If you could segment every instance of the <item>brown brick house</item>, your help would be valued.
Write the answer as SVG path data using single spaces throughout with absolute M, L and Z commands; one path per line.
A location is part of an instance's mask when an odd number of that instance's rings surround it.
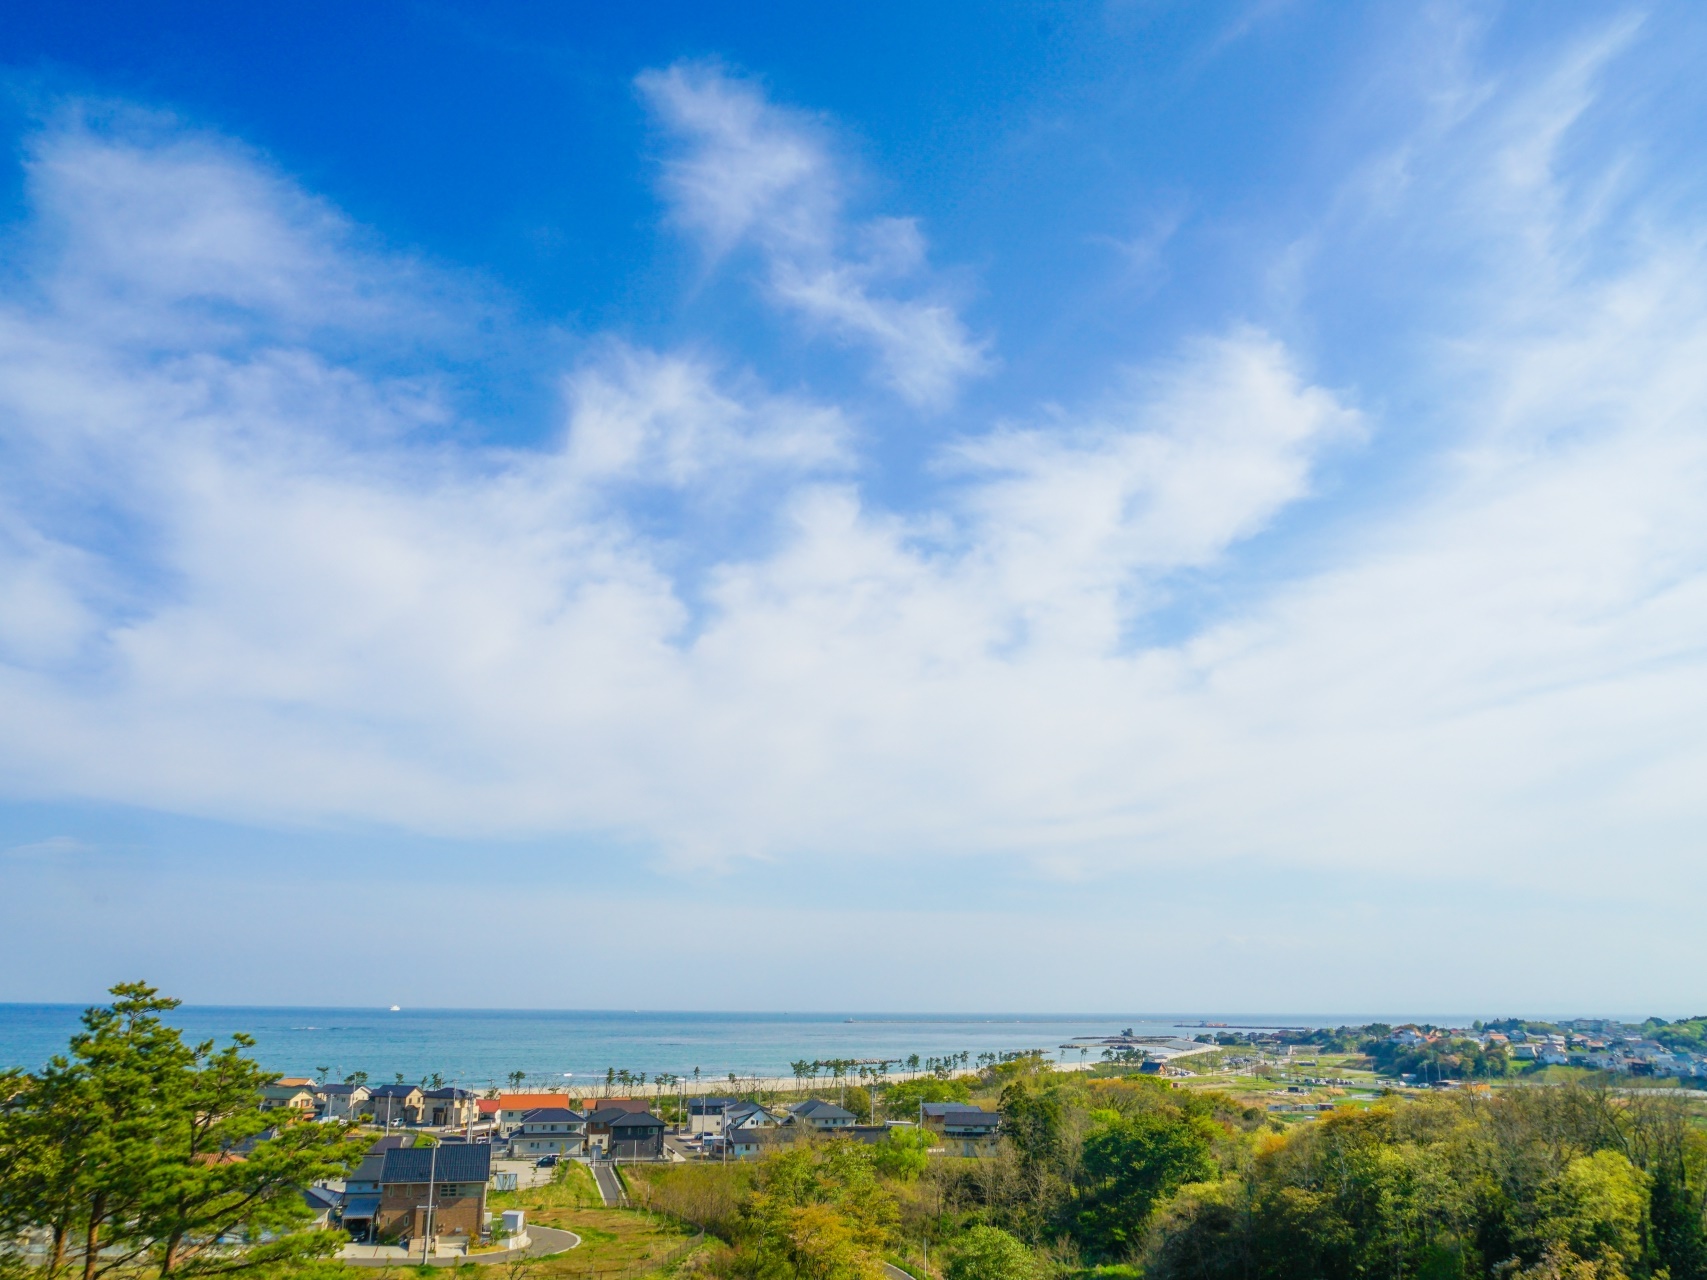
M 485 1221 L 487 1185 L 490 1173 L 491 1146 L 484 1144 L 447 1144 L 386 1151 L 380 1178 L 380 1202 L 374 1220 L 374 1232 L 384 1240 L 407 1236 L 412 1240 L 421 1239 L 430 1229 L 434 1236 L 458 1235 L 478 1240 Z

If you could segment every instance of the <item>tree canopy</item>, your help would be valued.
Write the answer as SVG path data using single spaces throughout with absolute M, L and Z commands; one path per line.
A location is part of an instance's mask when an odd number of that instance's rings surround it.
M 190 1045 L 162 1018 L 179 1004 L 140 982 L 113 986 L 111 1005 L 87 1010 L 66 1051 L 37 1072 L 13 1074 L 0 1113 L 0 1226 L 9 1234 L 44 1231 L 49 1246 L 38 1276 L 50 1280 L 71 1271 L 85 1279 L 150 1271 L 160 1276 L 220 1275 L 327 1258 L 343 1243 L 342 1233 L 312 1230 L 303 1191 L 315 1181 L 345 1174 L 361 1157 L 362 1144 L 351 1138 L 347 1124 L 313 1124 L 290 1112 L 264 1109 L 262 1089 L 277 1080 L 245 1055 L 254 1042 L 241 1034 L 221 1049 L 212 1041 Z

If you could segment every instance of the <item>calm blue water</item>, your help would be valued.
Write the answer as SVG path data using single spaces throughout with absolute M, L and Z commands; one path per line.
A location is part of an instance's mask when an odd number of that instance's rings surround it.
M 531 1083 L 602 1080 L 607 1068 L 692 1075 L 696 1066 L 708 1078 L 737 1075 L 788 1076 L 794 1059 L 866 1059 L 1043 1049 L 1054 1055 L 1075 1036 L 1107 1036 L 1130 1026 L 1140 1034 L 1196 1034 L 1199 1020 L 1173 1021 L 1113 1016 L 652 1013 L 537 1011 L 298 1009 L 267 1007 L 184 1007 L 170 1017 L 193 1041 L 246 1032 L 257 1040 L 256 1057 L 281 1074 L 316 1074 L 324 1066 L 337 1078 L 359 1070 L 382 1082 L 399 1073 L 412 1082 L 437 1072 L 448 1081 L 480 1087 L 503 1082 L 512 1071 L 525 1071 Z M 0 1004 L 0 1064 L 34 1068 L 65 1046 L 82 1010 L 78 1006 Z

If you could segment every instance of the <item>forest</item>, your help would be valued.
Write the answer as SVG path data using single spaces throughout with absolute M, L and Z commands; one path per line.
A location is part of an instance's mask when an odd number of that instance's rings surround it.
M 973 1087 L 1001 1109 L 1005 1134 L 999 1154 L 986 1159 L 928 1158 L 918 1131 L 899 1130 L 875 1147 L 837 1140 L 785 1147 L 746 1167 L 680 1166 L 630 1170 L 630 1181 L 648 1204 L 702 1224 L 722 1243 L 695 1263 L 722 1280 L 877 1280 L 887 1262 L 950 1280 L 1048 1280 L 1052 1277 L 1145 1277 L 1149 1280 L 1309 1280 L 1492 1277 L 1498 1280 L 1694 1280 L 1707 1277 L 1707 1131 L 1689 1099 L 1629 1095 L 1577 1084 L 1392 1096 L 1288 1126 L 1228 1096 L 1138 1076 L 1098 1079 L 1030 1063 L 984 1072 Z

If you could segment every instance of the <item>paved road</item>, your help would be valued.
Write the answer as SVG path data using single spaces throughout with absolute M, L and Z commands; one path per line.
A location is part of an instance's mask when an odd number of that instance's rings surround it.
M 913 1276 L 895 1265 L 885 1262 L 883 1268 L 886 1280 L 914 1280 Z
M 592 1161 L 589 1165 L 606 1206 L 613 1207 L 623 1204 L 626 1198 L 619 1178 L 613 1165 L 599 1161 Z
M 481 1265 L 509 1262 L 521 1258 L 536 1258 L 564 1252 L 580 1245 L 582 1239 L 573 1232 L 529 1224 L 527 1228 L 531 1243 L 524 1249 L 471 1255 L 453 1254 L 436 1255 L 426 1260 L 428 1265 L 440 1267 L 456 1266 L 466 1262 Z M 406 1254 L 403 1250 L 381 1246 L 349 1246 L 349 1249 L 363 1250 L 362 1256 L 351 1256 L 348 1251 L 339 1259 L 349 1265 L 373 1267 L 394 1267 L 406 1263 L 420 1266 L 421 1260 L 418 1249 Z

